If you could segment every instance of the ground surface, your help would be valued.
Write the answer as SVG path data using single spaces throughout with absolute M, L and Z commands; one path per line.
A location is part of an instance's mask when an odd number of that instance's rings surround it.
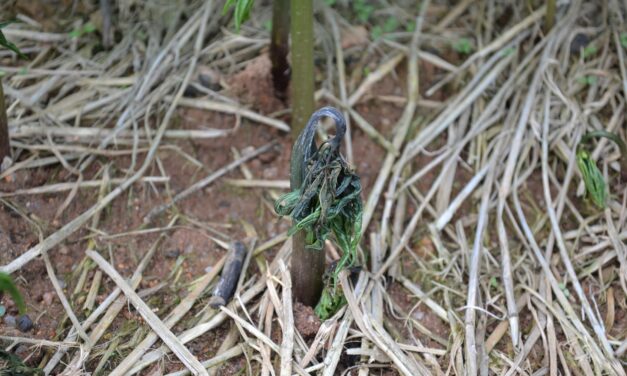
M 292 309 L 297 335 L 293 359 L 301 361 L 310 345 L 321 342 L 308 366 L 333 364 L 329 374 L 407 374 L 403 361 L 433 374 L 461 374 L 474 366 L 486 373 L 567 374 L 619 373 L 625 363 L 627 334 L 625 168 L 612 144 L 594 144 L 611 195 L 604 212 L 583 197 L 581 180 L 572 158 L 582 132 L 607 128 L 625 138 L 625 61 L 627 34 L 604 18 L 625 17 L 625 9 L 587 4 L 577 12 L 561 7 L 563 33 L 543 34 L 541 4 L 505 5 L 487 1 L 472 6 L 434 2 L 427 9 L 418 62 L 416 105 L 411 112 L 412 125 L 398 152 L 416 152 L 407 164 L 397 154 L 382 191 L 374 190 L 388 152 L 361 129 L 351 115 L 353 166 L 362 179 L 364 201 L 379 195 L 361 246 L 366 294 L 340 316 L 321 324 L 311 308 L 296 303 Z M 29 21 L 15 30 L 32 29 L 42 34 L 6 34 L 20 41 L 33 61 L 29 72 L 9 54 L 0 55 L 1 69 L 8 71 L 9 120 L 14 132 L 14 168 L 0 177 L 0 265 L 8 265 L 90 208 L 140 167 L 191 61 L 193 38 L 180 43 L 161 64 L 166 71 L 155 79 L 139 68 L 157 54 L 150 43 L 164 47 L 176 32 L 193 26 L 200 5 L 180 1 L 177 6 L 128 4 L 113 8 L 120 21 L 113 34 L 120 52 L 100 46 L 103 13 L 90 1 L 17 1 L 20 19 Z M 246 180 L 286 184 L 293 135 L 226 110 L 208 110 L 179 105 L 168 123 L 168 131 L 227 131 L 219 137 L 165 137 L 143 176 L 153 180 L 133 183 L 99 213 L 48 251 L 56 278 L 81 323 L 114 291 L 116 284 L 104 274 L 90 307 L 83 307 L 101 269 L 85 255 L 88 248 L 98 251 L 123 276 L 129 279 L 154 244 L 159 244 L 136 291 L 162 321 L 227 253 L 225 244 L 238 239 L 257 245 L 281 237 L 291 224 L 273 212 L 273 201 L 287 189 L 236 186 Z M 341 32 L 333 37 L 327 23 L 317 22 L 316 82 L 320 97 L 316 105 L 338 105 L 328 94 L 339 98 L 335 43 L 344 50 L 348 97 L 400 54 L 405 54 L 349 107 L 387 140 L 393 140 L 408 108 L 410 42 L 420 7 L 410 0 L 387 6 L 379 2 L 369 14 L 366 1 L 333 4 Z M 235 36 L 226 21 L 213 20 L 184 99 L 231 105 L 289 123 L 289 98 L 283 102 L 273 93 L 266 33 L 260 20 L 268 18 L 268 4 L 258 4 L 260 17 Z M 262 291 L 235 309 L 241 318 L 259 329 L 254 333 L 227 318 L 185 345 L 202 362 L 241 345 L 241 351 L 212 369 L 219 375 L 266 374 L 271 366 L 279 370 L 280 357 L 263 338 L 279 345 L 284 341 L 284 276 L 272 262 L 281 260 L 282 241 L 252 258 L 240 292 L 243 297 L 261 280 Z M 22 334 L 11 322 L 18 310 L 7 295 L 0 297 L 6 312 L 0 322 L 2 345 L 30 366 L 44 368 L 73 327 L 53 286 L 43 258 L 38 256 L 13 273 L 35 325 L 32 331 Z M 78 349 L 54 367 L 51 374 L 111 373 L 151 331 L 137 309 L 126 303 L 76 371 L 66 367 Z M 51 136 L 44 131 L 25 137 L 17 129 L 80 125 L 85 129 L 111 128 L 129 103 L 137 103 L 135 131 L 140 151 L 134 154 L 133 137 L 126 135 L 110 146 L 98 148 L 102 135 L 90 141 L 71 134 Z M 271 141 L 277 144 L 272 150 L 246 162 L 185 199 L 146 226 L 144 216 L 197 181 Z M 207 287 L 172 329 L 175 335 L 210 322 L 217 313 L 206 306 L 212 290 Z M 136 77 L 153 81 L 143 101 L 122 100 L 96 110 L 64 117 L 72 109 L 142 84 Z M 509 336 L 507 291 L 511 288 L 518 303 L 520 342 L 515 346 Z M 158 375 L 185 368 L 171 353 L 141 370 L 140 375 Z M 516 212 L 516 200 L 498 191 L 509 184 L 505 167 L 510 153 L 517 153 L 512 191 L 521 197 L 521 213 Z M 39 194 L 28 194 L 27 189 L 94 180 L 94 187 Z M 433 229 L 437 219 L 471 183 L 472 188 L 440 230 Z M 525 23 L 513 53 L 508 41 L 489 46 L 521 22 Z M 595 51 L 568 48 L 575 31 L 587 34 Z M 437 163 L 407 188 L 398 189 L 412 174 Z M 559 229 L 550 227 L 547 194 L 558 217 Z M 42 348 L 14 337 L 57 341 Z M 446 155 L 468 134 L 473 135 L 457 155 Z M 395 207 L 387 224 L 381 216 L 389 199 Z M 592 311 L 604 329 L 601 339 L 589 318 Z M 524 119 L 519 150 L 515 148 L 518 119 Z M 99 192 L 105 174 L 119 180 Z M 546 165 L 542 161 L 543 140 L 551 146 Z M 152 23 L 167 25 L 145 40 Z M 393 262 L 381 277 L 375 273 L 388 258 Z M 530 89 L 534 71 L 543 71 L 534 90 Z M 376 236 L 383 236 L 389 246 L 377 250 Z M 82 172 L 77 170 L 92 152 L 95 158 Z M 328 262 L 337 257 L 336 247 L 327 246 Z M 469 355 L 467 346 L 475 340 L 479 354 Z M 465 41 L 471 49 L 487 51 L 481 57 L 465 50 Z M 418 141 L 431 131 L 435 136 L 425 144 Z M 552 124 L 545 136 L 542 128 L 549 116 Z M 45 91 L 34 105 L 25 100 Z M 511 266 L 513 278 L 503 274 L 503 266 Z M 545 258 L 532 252 L 535 240 Z M 442 81 L 448 82 L 432 93 L 427 90 Z M 46 158 L 54 160 L 44 167 L 35 165 Z M 525 115 L 524 100 L 530 96 L 529 112 Z M 547 49 L 544 57 L 537 53 L 536 45 Z M 87 21 L 94 25 L 96 33 L 83 27 Z M 625 49 L 617 41 L 625 34 Z M 474 304 L 467 301 L 478 290 Z M 523 230 L 528 221 L 531 236 Z M 591 26 L 605 25 L 593 33 Z

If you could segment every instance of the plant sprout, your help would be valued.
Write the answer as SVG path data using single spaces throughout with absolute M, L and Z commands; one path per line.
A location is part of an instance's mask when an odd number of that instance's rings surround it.
M 461 54 L 467 55 L 471 53 L 472 53 L 473 49 L 472 41 L 470 39 L 466 38 L 461 38 L 453 44 L 453 49 L 457 52 Z
M 603 137 L 609 139 L 618 145 L 620 149 L 623 158 L 627 158 L 627 147 L 623 141 L 615 134 L 604 131 L 596 131 L 585 134 L 578 145 L 577 150 L 577 164 L 586 188 L 586 191 L 596 206 L 601 209 L 605 208 L 608 193 L 605 181 L 601 172 L 592 158 L 590 153 L 586 148 L 587 142 L 593 138 L 598 138 Z
M 294 223 L 288 234 L 293 236 L 292 275 L 296 299 L 311 306 L 317 303 L 316 312 L 323 320 L 329 317 L 344 303 L 343 294 L 337 289 L 337 279 L 340 271 L 355 264 L 356 251 L 360 238 L 363 207 L 360 195 L 361 185 L 359 178 L 340 155 L 340 145 L 346 130 L 345 120 L 337 108 L 325 107 L 314 113 L 293 146 L 290 169 L 292 191 L 280 197 L 275 204 L 275 209 L 278 215 L 290 215 Z M 323 292 L 322 287 L 324 257 L 324 244 L 331 234 L 342 252 L 342 256 L 327 277 Z M 316 127 L 324 116 L 335 120 L 336 136 L 317 147 L 314 140 Z

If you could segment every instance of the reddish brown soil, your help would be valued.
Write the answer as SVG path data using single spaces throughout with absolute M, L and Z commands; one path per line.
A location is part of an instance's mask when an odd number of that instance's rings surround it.
M 320 319 L 316 316 L 312 307 L 306 306 L 299 302 L 296 302 L 293 308 L 294 314 L 294 320 L 296 328 L 298 331 L 305 339 L 314 337 L 317 333 L 320 327 L 321 323 Z
M 83 228 L 49 252 L 55 272 L 80 319 L 85 319 L 88 313 L 81 310 L 95 270 L 89 271 L 86 286 L 75 295 L 74 290 L 78 276 L 75 271 L 83 259 L 89 235 L 96 241 L 96 247 L 107 259 L 112 255 L 112 263 L 123 276 L 130 276 L 150 247 L 159 237 L 158 233 L 125 235 L 112 238 L 105 237 L 138 230 L 149 210 L 196 181 L 232 161 L 232 149 L 242 150 L 249 147 L 258 147 L 272 141 L 278 141 L 282 151 L 269 153 L 246 164 L 256 179 L 287 179 L 291 140 L 290 136 L 265 126 L 243 121 L 241 127 L 226 138 L 176 141 L 175 145 L 204 165 L 199 168 L 171 149 L 162 151 L 157 155 L 169 180 L 167 188 L 157 184 L 158 193 L 148 184 L 139 183 L 120 196 L 102 213 L 97 235 Z M 287 221 L 278 219 L 271 209 L 272 200 L 262 190 L 233 188 L 222 179 L 178 204 L 178 211 L 234 239 L 246 237 L 242 222 L 251 223 L 261 242 L 285 230 L 288 225 Z M 0 213 L 0 264 L 7 264 L 40 241 L 36 231 L 24 216 L 38 223 L 45 238 L 95 203 L 98 195 L 97 189 L 81 189 L 65 210 L 54 218 L 69 192 L 31 196 L 22 196 L 6 199 L 21 215 L 3 204 Z M 170 230 L 147 269 L 140 289 L 151 287 L 168 278 L 178 259 L 182 258 L 181 274 L 176 284 L 167 286 L 145 300 L 157 307 L 170 307 L 188 292 L 184 284 L 199 277 L 225 253 L 211 240 L 212 232 L 180 220 L 178 225 Z M 35 338 L 62 339 L 70 325 L 59 300 L 51 285 L 42 260 L 38 257 L 14 274 L 36 327 L 28 335 Z M 243 95 L 239 100 L 264 113 L 282 109 L 284 105 L 271 95 L 269 75 L 262 72 L 270 66 L 261 57 L 252 61 L 251 66 L 228 80 L 232 93 Z M 361 174 L 366 196 L 375 180 L 385 152 L 357 128 L 352 132 L 357 171 Z M 6 192 L 77 179 L 59 166 L 29 170 L 21 170 L 10 179 L 0 182 L 0 191 Z M 180 111 L 172 127 L 186 129 L 213 128 L 232 129 L 236 123 L 233 116 L 193 109 Z M 401 106 L 370 100 L 358 107 L 364 117 L 388 137 L 402 110 Z M 192 342 L 189 347 L 202 359 L 210 358 L 217 349 L 226 330 L 220 328 Z M 111 174 L 118 176 L 131 164 L 130 158 L 98 159 L 84 174 L 84 180 L 91 179 L 104 164 L 111 163 Z M 314 334 L 319 324 L 308 309 L 295 309 L 299 329 L 306 336 Z M 399 94 L 399 82 L 395 79 L 388 79 L 376 86 L 373 91 L 382 94 Z M 121 328 L 127 320 L 143 322 L 134 309 L 126 307 L 113 325 Z M 97 301 L 103 300 L 115 285 L 105 276 Z M 25 335 L 1 322 L 0 331 L 6 335 Z M 7 315 L 15 315 L 17 310 L 6 295 L 0 302 L 9 308 Z M 28 364 L 37 365 L 42 359 L 43 352 L 29 357 Z M 166 215 L 159 219 L 153 226 L 166 226 L 170 216 Z M 160 170 L 153 164 L 147 175 L 160 176 Z M 225 177 L 243 178 L 238 169 Z M 241 362 L 236 360 L 223 367 Z M 96 366 L 90 362 L 87 368 Z

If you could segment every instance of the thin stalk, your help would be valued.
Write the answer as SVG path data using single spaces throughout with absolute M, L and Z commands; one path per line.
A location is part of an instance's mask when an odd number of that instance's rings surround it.
M 314 81 L 313 48 L 314 41 L 313 36 L 313 0 L 291 0 L 290 10 L 291 14 L 291 30 L 292 42 L 291 46 L 292 54 L 292 83 L 291 87 L 292 97 L 292 134 L 296 135 L 300 134 L 312 113 L 314 109 Z
M 546 4 L 545 25 L 545 32 L 548 33 L 552 28 L 555 22 L 556 4 L 556 0 L 547 0 Z
M 289 65 L 287 58 L 289 47 L 290 15 L 290 0 L 273 0 L 273 7 L 272 30 L 271 36 L 270 57 L 272 64 L 272 69 L 271 69 L 274 87 L 276 96 L 281 99 L 286 98 L 286 93 L 289 80 Z
M 10 145 L 8 127 L 8 123 L 5 104 L 3 89 L 1 79 L 0 82 L 0 164 L 3 162 L 5 157 L 10 157 Z

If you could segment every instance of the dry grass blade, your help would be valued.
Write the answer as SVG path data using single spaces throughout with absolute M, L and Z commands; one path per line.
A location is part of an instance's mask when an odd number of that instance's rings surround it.
M 169 329 L 152 311 L 134 291 L 123 278 L 104 258 L 94 251 L 87 251 L 87 255 L 95 261 L 98 265 L 116 284 L 140 313 L 144 319 L 181 361 L 196 375 L 208 375 L 205 369 L 198 360 L 178 339 Z
M 202 277 L 196 284 L 192 292 L 183 299 L 167 317 L 163 323 L 169 330 L 190 310 L 198 298 L 215 278 L 221 270 L 226 258 L 224 257 L 212 267 L 211 271 Z M 157 332 L 152 332 L 145 337 L 136 347 L 109 375 L 125 375 L 128 371 L 144 354 L 157 340 L 159 336 Z
M 281 358 L 280 375 L 283 376 L 291 376 L 292 372 L 292 355 L 294 347 L 294 320 L 292 306 L 292 297 L 291 290 L 292 290 L 290 273 L 287 270 L 285 264 L 281 262 L 280 266 L 282 278 L 282 295 L 283 327 L 283 336 L 280 351 Z

